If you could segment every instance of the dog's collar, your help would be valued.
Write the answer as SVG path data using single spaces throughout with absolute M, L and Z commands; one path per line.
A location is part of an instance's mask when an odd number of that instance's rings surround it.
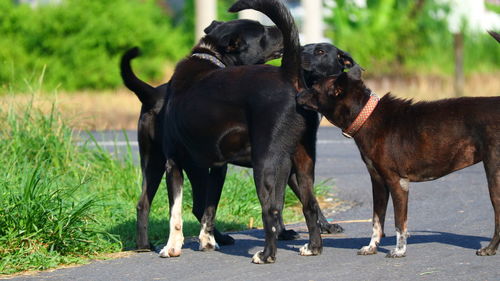
M 361 111 L 355 119 L 347 129 L 342 132 L 343 135 L 348 138 L 352 138 L 355 133 L 360 129 L 370 116 L 373 111 L 377 105 L 380 99 L 374 92 L 370 92 L 370 97 L 367 103 L 366 103 Z
M 204 53 L 194 53 L 190 56 L 193 57 L 195 57 L 206 60 L 214 64 L 220 68 L 225 68 L 226 66 L 223 62 L 216 57 L 210 54 Z

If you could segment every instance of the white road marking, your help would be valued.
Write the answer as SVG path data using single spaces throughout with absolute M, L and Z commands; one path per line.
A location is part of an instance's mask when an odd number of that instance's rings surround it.
M 138 142 L 136 141 L 128 141 L 130 142 L 124 141 L 97 141 L 97 143 L 94 142 L 90 140 L 87 143 L 87 145 L 92 146 L 111 147 L 115 147 L 125 146 L 129 145 L 133 147 L 138 146 Z M 347 140 L 319 140 L 318 139 L 317 144 L 321 145 L 338 144 L 346 144 L 353 143 L 353 140 L 349 140 L 345 139 Z M 86 142 L 78 142 L 78 145 L 82 145 Z

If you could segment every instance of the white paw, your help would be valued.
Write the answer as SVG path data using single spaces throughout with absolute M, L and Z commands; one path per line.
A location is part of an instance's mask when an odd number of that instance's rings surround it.
M 396 249 L 392 249 L 386 256 L 388 258 L 398 258 L 405 257 L 406 255 L 406 249 L 403 250 L 399 249 L 399 251 L 396 247 Z
M 163 258 L 172 257 L 176 257 L 180 256 L 182 251 L 181 250 L 183 243 L 183 237 L 179 237 L 178 239 L 169 239 L 168 243 L 167 244 L 160 252 L 159 256 Z M 175 243 L 170 241 L 175 240 Z
M 217 242 L 209 243 L 211 242 L 203 244 L 200 242 L 199 246 L 199 250 L 202 251 L 208 251 L 215 250 L 219 250 L 220 248 Z
M 314 255 L 312 251 L 309 248 L 309 244 L 307 243 L 299 249 L 299 254 L 302 256 L 310 256 Z
M 252 258 L 252 263 L 259 264 L 264 264 L 264 260 L 263 262 L 260 258 L 260 255 L 264 252 L 260 251 L 255 254 L 254 255 Z
M 377 247 L 373 247 L 368 245 L 363 247 L 359 250 L 358 250 L 357 254 L 360 255 L 372 255 L 377 253 Z
M 200 251 L 204 251 L 219 250 L 219 246 L 217 242 L 215 240 L 214 236 L 209 234 L 208 232 L 204 231 L 204 228 L 203 228 L 199 236 L 199 249 Z
M 181 255 L 181 250 L 180 248 L 176 248 L 165 246 L 160 252 L 159 256 L 163 258 L 173 257 L 177 257 Z

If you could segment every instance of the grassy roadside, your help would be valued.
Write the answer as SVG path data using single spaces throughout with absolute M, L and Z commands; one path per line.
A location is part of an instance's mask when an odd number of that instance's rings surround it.
M 20 105 L 11 104 L 0 112 L 0 165 L 5 168 L 0 170 L 0 274 L 8 274 L 28 270 L 42 270 L 66 264 L 81 263 L 105 253 L 111 253 L 133 248 L 135 239 L 135 206 L 140 193 L 140 168 L 133 162 L 130 147 L 127 155 L 118 157 L 99 147 L 91 141 L 77 146 L 78 139 L 58 108 L 53 105 L 45 112 L 36 107 L 36 99 Z M 224 188 L 217 216 L 219 220 L 217 226 L 223 231 L 246 229 L 251 219 L 256 227 L 261 226 L 260 205 L 256 196 L 253 181 L 247 170 L 230 170 Z M 152 243 L 158 245 L 166 242 L 168 230 L 168 203 L 164 185 L 155 198 L 150 218 L 150 236 Z M 199 231 L 199 224 L 191 213 L 191 188 L 186 180 L 183 206 L 185 227 L 183 232 L 187 236 L 196 236 Z M 286 206 L 283 220 L 290 222 L 302 220 L 300 208 L 294 208 L 298 202 L 289 190 L 286 196 Z M 320 193 L 327 189 L 319 187 Z
M 36 107 L 46 113 L 50 111 L 52 103 L 56 102 L 67 125 L 82 130 L 119 130 L 124 129 L 135 130 L 137 126 L 137 120 L 140 109 L 140 103 L 136 96 L 125 88 L 113 91 L 95 92 L 85 92 L 49 94 L 44 94 L 42 99 L 34 100 Z M 389 92 L 396 96 L 403 98 L 411 98 L 417 101 L 422 100 L 431 100 L 454 97 L 453 92 L 453 84 L 451 78 L 428 76 L 414 76 L 416 77 L 398 78 L 393 77 L 371 78 L 366 80 L 367 85 L 374 91 L 381 96 Z M 475 74 L 467 77 L 465 87 L 465 96 L 500 96 L 500 72 L 488 74 Z M 0 95 L 0 109 L 6 110 L 9 104 L 17 104 L 21 110 L 31 101 L 31 94 L 22 94 L 10 95 Z M 327 121 L 321 125 L 330 125 Z M 159 82 L 152 85 L 157 85 L 164 82 Z

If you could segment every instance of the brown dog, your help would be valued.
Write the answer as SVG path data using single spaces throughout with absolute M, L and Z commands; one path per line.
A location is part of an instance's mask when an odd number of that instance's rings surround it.
M 314 85 L 313 89 L 302 91 L 297 98 L 298 104 L 321 113 L 333 124 L 342 129 L 345 135 L 353 137 L 370 174 L 373 192 L 373 232 L 370 243 L 357 252 L 361 255 L 377 254 L 377 247 L 383 235 L 384 223 L 389 194 L 392 196 L 395 214 L 395 223 L 397 234 L 397 246 L 386 256 L 391 257 L 404 257 L 406 252 L 408 196 L 409 182 L 429 181 L 474 164 L 483 161 L 486 172 L 490 196 L 495 214 L 495 232 L 489 245 L 477 251 L 477 255 L 483 256 L 495 254 L 500 242 L 500 97 L 468 97 L 427 102 L 412 103 L 411 101 L 398 99 L 388 94 L 379 100 L 363 83 L 359 66 L 355 66 L 350 72 L 327 78 Z

